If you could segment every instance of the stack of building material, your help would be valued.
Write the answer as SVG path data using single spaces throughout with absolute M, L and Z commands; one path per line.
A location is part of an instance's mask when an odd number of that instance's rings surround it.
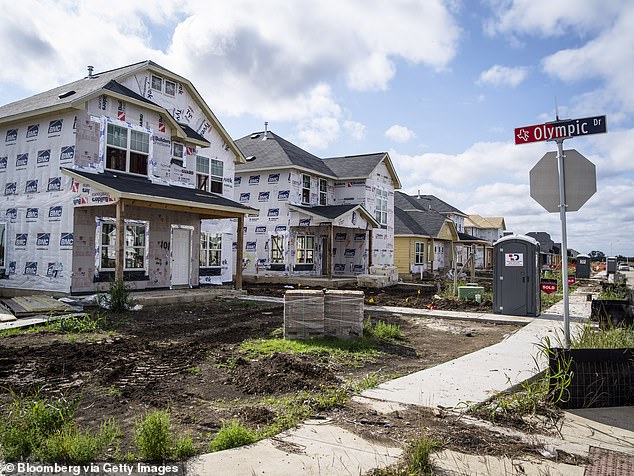
M 386 276 L 388 285 L 394 285 L 398 283 L 398 269 L 396 266 L 382 265 L 376 265 L 370 267 L 369 271 L 370 275 L 381 276 Z
M 315 337 L 322 337 L 324 334 L 324 293 L 320 290 L 290 290 L 285 292 L 284 301 L 284 336 L 288 339 L 309 339 Z
M 357 287 L 370 288 L 381 289 L 389 286 L 390 285 L 388 277 L 379 275 L 361 274 L 363 275 L 357 275 Z
M 324 326 L 325 335 L 336 337 L 342 339 L 348 339 L 363 336 L 364 304 L 364 295 L 363 291 L 330 290 L 325 293 L 324 313 L 325 311 Z

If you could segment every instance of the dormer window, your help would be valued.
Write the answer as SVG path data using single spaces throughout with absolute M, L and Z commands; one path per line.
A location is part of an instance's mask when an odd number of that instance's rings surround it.
M 160 77 L 152 74 L 151 79 L 151 88 L 155 90 L 160 91 L 162 92 L 163 88 L 163 79 Z

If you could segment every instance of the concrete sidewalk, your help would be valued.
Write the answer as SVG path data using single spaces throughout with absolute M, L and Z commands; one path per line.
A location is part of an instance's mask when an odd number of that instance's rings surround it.
M 563 337 L 563 304 L 551 307 L 546 314 L 536 318 L 531 318 L 531 322 L 501 342 L 451 361 L 387 382 L 375 388 L 363 392 L 362 396 L 371 399 L 431 407 L 440 406 L 447 408 L 461 406 L 466 409 L 466 403 L 480 403 L 498 393 L 509 390 L 535 375 L 538 367 L 544 369 L 545 359 L 540 353 L 539 344 L 547 337 L 552 343 Z M 578 293 L 570 295 L 570 319 L 579 320 L 590 318 L 590 302 L 586 302 L 586 293 Z M 500 317 L 497 315 L 479 315 L 481 319 Z M 572 325 L 571 333 L 576 327 Z

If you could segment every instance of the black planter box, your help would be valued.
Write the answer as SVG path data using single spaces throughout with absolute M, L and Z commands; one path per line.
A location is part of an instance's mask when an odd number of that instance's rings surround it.
M 569 349 L 553 348 L 549 361 L 550 376 L 555 375 L 560 368 L 565 368 L 565 363 L 570 359 L 569 375 L 571 380 L 570 384 L 564 393 L 561 401 L 556 403 L 559 407 L 567 409 L 584 408 L 592 408 L 634 405 L 634 348 L 610 349 Z M 550 385 L 553 390 L 557 382 L 551 377 Z
M 598 320 L 600 328 L 606 328 L 624 326 L 630 326 L 634 324 L 634 307 L 630 305 L 630 300 L 592 300 L 591 307 L 591 320 Z

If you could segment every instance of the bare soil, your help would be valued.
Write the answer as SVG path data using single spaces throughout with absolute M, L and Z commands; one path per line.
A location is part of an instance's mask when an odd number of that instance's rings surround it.
M 224 419 L 237 417 L 255 429 L 271 423 L 276 417 L 264 398 L 291 395 L 303 390 L 316 390 L 323 386 L 336 386 L 376 371 L 380 379 L 405 374 L 447 361 L 500 341 L 506 335 L 517 330 L 516 326 L 406 317 L 368 312 L 365 317 L 399 324 L 406 338 L 402 341 L 378 343 L 379 354 L 370 360 L 354 366 L 326 359 L 279 353 L 258 359 L 247 358 L 238 351 L 239 343 L 249 338 L 280 336 L 283 323 L 283 307 L 279 304 L 215 300 L 206 303 L 157 306 L 110 317 L 109 332 L 68 335 L 52 332 L 30 333 L 0 337 L 0 406 L 11 400 L 10 393 L 24 394 L 39 391 L 42 396 L 64 395 L 79 400 L 76 419 L 81 426 L 96 429 L 105 418 L 113 417 L 119 422 L 127 437 L 124 447 L 131 445 L 130 437 L 134 421 L 149 409 L 170 409 L 175 429 L 182 434 L 189 433 L 200 442 L 209 441 Z M 342 420 L 377 419 L 375 415 L 358 415 L 364 411 L 352 404 L 331 413 Z M 404 441 L 408 434 L 405 428 L 398 436 L 386 435 Z M 392 431 L 399 432 L 402 425 L 391 425 Z

